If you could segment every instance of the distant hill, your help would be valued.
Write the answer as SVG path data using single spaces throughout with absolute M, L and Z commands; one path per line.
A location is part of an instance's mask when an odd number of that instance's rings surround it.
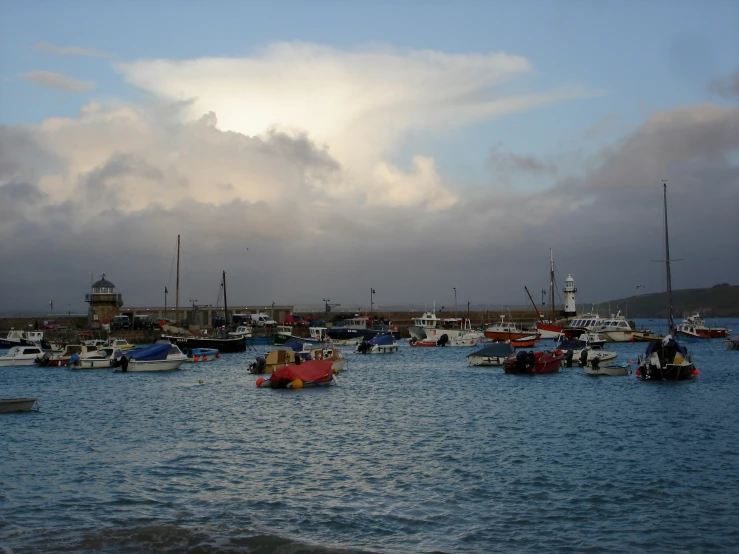
M 726 317 L 739 317 L 739 287 L 723 283 L 710 288 L 673 290 L 673 314 L 676 318 L 680 318 L 685 314 L 697 312 L 704 318 Z M 642 295 L 611 301 L 610 305 L 628 306 L 628 318 L 667 318 L 666 293 L 655 293 Z

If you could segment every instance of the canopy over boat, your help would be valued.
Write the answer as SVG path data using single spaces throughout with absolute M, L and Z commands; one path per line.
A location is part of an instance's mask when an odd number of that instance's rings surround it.
M 284 343 L 285 347 L 290 349 L 294 351 L 295 352 L 301 352 L 303 349 L 303 343 L 295 340 L 289 340 Z
M 656 341 L 648 343 L 645 355 L 647 359 L 653 352 L 666 353 L 672 350 L 680 353 L 683 357 L 687 357 L 687 349 L 675 340 L 669 333 L 662 341 Z
M 472 357 L 506 357 L 514 353 L 515 351 L 514 347 L 509 343 L 489 343 L 479 350 L 467 355 L 467 358 Z
M 137 351 L 132 351 L 126 354 L 131 360 L 144 361 L 148 361 L 163 360 L 167 359 L 171 346 L 171 343 L 161 344 L 157 343 Z
M 378 335 L 372 338 L 368 341 L 370 345 L 389 346 L 395 344 L 395 337 L 390 334 L 384 334 L 382 335 Z

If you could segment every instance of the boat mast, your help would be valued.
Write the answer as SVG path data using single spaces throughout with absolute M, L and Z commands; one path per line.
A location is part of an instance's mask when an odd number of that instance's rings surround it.
M 176 298 L 175 321 L 175 326 L 179 327 L 179 295 L 180 273 L 180 236 L 178 233 L 177 242 L 177 261 L 176 284 Z
M 551 319 L 550 323 L 554 324 L 556 320 L 555 307 L 554 290 L 554 270 L 552 249 L 550 247 L 550 289 L 551 311 Z
M 224 313 L 226 329 L 228 330 L 228 309 L 227 305 L 226 282 L 226 273 L 224 269 L 223 273 L 223 277 L 222 279 L 224 298 Z
M 668 223 L 666 191 L 666 180 L 663 180 L 664 212 L 665 244 L 666 260 L 666 279 L 667 291 L 668 313 L 668 332 L 674 336 L 674 325 L 672 299 L 671 279 L 670 258 L 669 244 Z

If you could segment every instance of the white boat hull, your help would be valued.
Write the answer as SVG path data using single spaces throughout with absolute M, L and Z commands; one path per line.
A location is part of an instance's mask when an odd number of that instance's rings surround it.
M 0 358 L 0 367 L 28 366 L 34 365 L 36 358 Z
M 503 366 L 507 357 L 498 357 L 476 356 L 469 356 L 468 359 L 468 366 Z
M 107 369 L 111 369 L 111 358 L 103 358 L 97 359 L 93 358 L 79 359 L 75 364 L 70 366 L 72 370 Z
M 141 361 L 135 360 L 129 361 L 127 369 L 127 372 L 143 372 L 166 371 L 170 371 L 178 369 L 186 360 L 179 359 L 175 360 L 168 360 Z M 118 368 L 114 371 L 122 371 L 122 368 Z
M 631 368 L 626 364 L 621 365 L 599 366 L 596 370 L 591 366 L 584 367 L 585 374 L 593 376 L 628 376 L 631 372 Z
M 608 342 L 612 342 L 616 343 L 621 342 L 633 342 L 634 338 L 634 334 L 633 330 L 628 331 L 599 331 L 605 337 Z

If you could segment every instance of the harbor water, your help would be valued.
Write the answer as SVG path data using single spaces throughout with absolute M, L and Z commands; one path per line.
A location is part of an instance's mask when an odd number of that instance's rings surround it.
M 468 348 L 410 348 L 405 340 L 397 354 L 360 356 L 345 348 L 348 365 L 335 387 L 295 390 L 258 389 L 246 366 L 269 347 L 161 373 L 115 373 L 110 370 L 73 371 L 65 368 L 0 367 L 0 397 L 38 396 L 38 411 L 0 415 L 0 553 L 52 552 L 394 552 L 739 552 L 739 351 L 726 351 L 722 339 L 687 344 L 701 375 L 689 382 L 644 383 L 629 377 L 588 377 L 576 366 L 547 376 L 505 375 L 500 367 L 467 367 Z M 645 343 L 605 345 L 619 353 L 617 361 L 636 361 Z M 739 320 L 719 320 L 719 324 L 739 331 Z M 655 329 L 657 322 L 637 321 Z

